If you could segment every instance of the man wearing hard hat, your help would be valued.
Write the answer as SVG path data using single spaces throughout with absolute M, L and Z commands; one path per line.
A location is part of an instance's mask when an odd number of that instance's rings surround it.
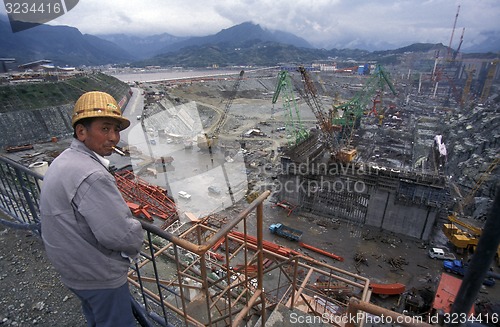
M 40 198 L 41 224 L 42 237 L 48 257 L 60 275 L 63 283 L 80 298 L 88 326 L 102 327 L 120 326 L 136 326 L 132 311 L 130 294 L 127 281 L 127 275 L 130 263 L 129 259 L 138 256 L 143 240 L 143 233 L 140 222 L 134 219 L 130 211 L 117 187 L 113 176 L 108 170 L 109 161 L 103 157 L 110 155 L 120 139 L 120 131 L 128 127 L 131 122 L 122 116 L 121 111 L 115 99 L 107 93 L 99 92 L 87 92 L 80 97 L 75 104 L 72 119 L 74 138 L 70 147 L 60 154 L 50 165 L 44 177 Z

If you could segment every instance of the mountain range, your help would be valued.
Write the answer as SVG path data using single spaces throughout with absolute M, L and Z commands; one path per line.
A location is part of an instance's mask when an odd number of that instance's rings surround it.
M 13 34 L 6 17 L 0 17 L 0 58 L 15 58 L 18 64 L 44 59 L 49 59 L 57 66 L 94 66 L 108 64 L 130 64 L 136 66 L 156 65 L 165 66 L 204 67 L 215 65 L 222 67 L 228 65 L 244 65 L 265 66 L 283 63 L 307 63 L 318 60 L 376 60 L 382 63 L 396 63 L 402 53 L 410 51 L 421 52 L 438 51 L 445 46 L 441 44 L 417 44 L 399 49 L 373 52 L 356 49 L 318 49 L 313 47 L 305 40 L 287 32 L 267 30 L 256 24 L 246 22 L 205 37 L 177 37 L 166 33 L 144 37 L 140 37 L 123 34 L 102 35 L 96 36 L 82 33 L 75 27 L 43 25 Z

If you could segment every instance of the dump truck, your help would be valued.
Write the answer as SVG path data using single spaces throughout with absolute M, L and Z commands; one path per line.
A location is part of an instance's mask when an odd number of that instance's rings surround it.
M 297 229 L 292 228 L 285 225 L 281 223 L 278 223 L 270 225 L 269 229 L 271 233 L 293 241 L 300 241 L 302 236 L 303 232 Z

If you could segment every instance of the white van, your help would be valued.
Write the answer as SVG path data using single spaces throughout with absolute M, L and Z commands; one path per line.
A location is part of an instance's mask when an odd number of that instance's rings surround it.
M 191 195 L 184 191 L 179 191 L 178 193 L 179 197 L 186 199 L 190 199 L 191 197 Z
M 456 258 L 454 254 L 445 252 L 444 249 L 438 248 L 433 248 L 429 249 L 429 257 L 434 258 L 432 259 L 451 260 L 455 260 Z

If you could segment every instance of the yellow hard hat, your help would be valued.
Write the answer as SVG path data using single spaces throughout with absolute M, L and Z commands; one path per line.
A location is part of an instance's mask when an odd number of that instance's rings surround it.
M 130 125 L 130 121 L 126 118 L 122 116 L 121 110 L 116 101 L 112 96 L 104 92 L 92 91 L 83 94 L 77 101 L 75 104 L 72 117 L 72 122 L 73 128 L 79 120 L 86 118 L 101 117 L 108 117 L 116 119 L 120 122 L 120 130 L 126 129 Z

